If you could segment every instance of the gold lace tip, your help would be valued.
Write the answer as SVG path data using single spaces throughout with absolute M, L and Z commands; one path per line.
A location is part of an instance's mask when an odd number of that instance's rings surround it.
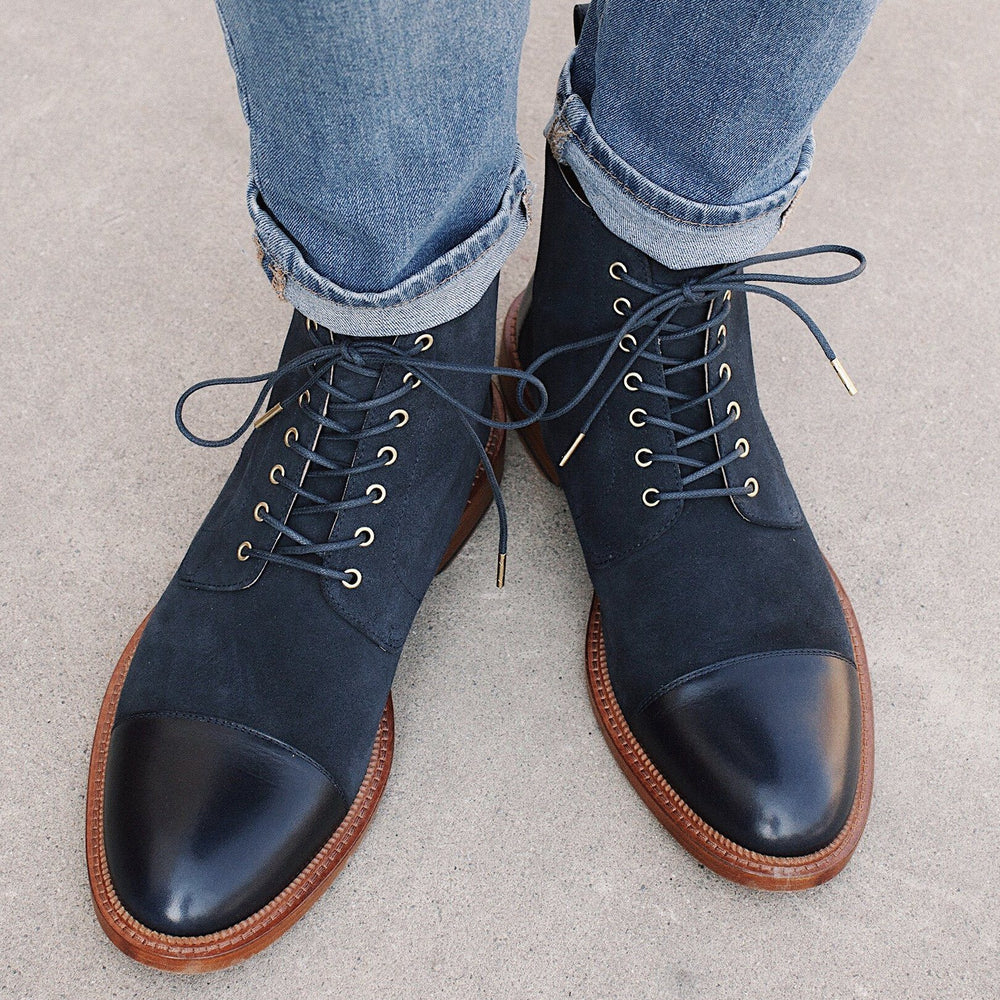
M 835 357 L 831 360 L 831 364 L 841 381 L 851 396 L 856 395 L 858 390 L 855 384 L 846 371 L 839 359 Z
M 260 427 L 283 410 L 283 408 L 281 403 L 276 404 L 252 422 L 255 429 Z
M 583 440 L 586 434 L 580 432 L 573 443 L 558 463 L 560 468 L 565 466 L 570 458 Z
M 498 589 L 503 589 L 505 578 L 506 553 L 502 553 L 498 555 L 496 584 Z

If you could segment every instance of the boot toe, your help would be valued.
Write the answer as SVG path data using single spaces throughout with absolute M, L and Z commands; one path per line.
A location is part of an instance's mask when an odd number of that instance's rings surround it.
M 703 668 L 676 680 L 654 696 L 636 714 L 632 730 L 658 771 L 699 817 L 724 836 L 746 849 L 774 857 L 801 857 L 830 846 L 846 823 L 855 797 L 860 767 L 862 717 L 856 665 L 838 655 L 813 651 L 786 651 L 739 658 Z
M 187 937 L 203 935 L 228 928 L 259 910 L 286 888 L 319 851 L 347 813 L 348 801 L 330 776 L 305 755 L 256 731 L 216 720 L 166 714 L 127 717 L 116 724 L 110 741 L 104 802 L 104 844 L 110 876 L 121 904 L 141 925 L 160 933 Z

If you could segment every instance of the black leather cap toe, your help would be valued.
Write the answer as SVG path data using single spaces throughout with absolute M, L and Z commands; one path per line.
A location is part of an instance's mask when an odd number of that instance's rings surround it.
M 790 651 L 739 658 L 693 672 L 669 685 L 629 720 L 632 731 L 664 778 L 702 819 L 738 845 L 765 855 L 799 858 L 830 845 L 846 822 L 855 796 L 860 766 L 862 717 L 856 667 L 839 656 L 809 651 Z
M 222 722 L 167 714 L 129 717 L 114 725 L 107 764 L 104 810 L 104 840 L 111 879 L 121 903 L 134 918 L 152 930 L 179 936 L 197 936 L 221 930 L 245 919 L 278 895 L 310 862 L 346 815 L 348 804 L 334 782 L 311 759 L 262 734 Z

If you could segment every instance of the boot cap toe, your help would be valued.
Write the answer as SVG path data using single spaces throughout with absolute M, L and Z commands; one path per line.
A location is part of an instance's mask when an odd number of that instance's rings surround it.
M 159 933 L 187 937 L 205 935 L 233 926 L 263 907 L 287 887 L 319 851 L 347 813 L 349 803 L 332 778 L 311 759 L 267 735 L 223 721 L 176 714 L 158 713 L 128 717 L 117 722 L 110 740 L 104 801 L 104 837 L 109 873 L 120 902 L 139 923 Z
M 743 657 L 706 667 L 679 678 L 651 697 L 636 714 L 632 730 L 656 768 L 693 811 L 718 832 L 743 848 L 773 857 L 802 857 L 830 846 L 844 827 L 854 802 L 860 772 L 862 717 L 857 671 L 854 663 L 834 653 L 792 650 Z

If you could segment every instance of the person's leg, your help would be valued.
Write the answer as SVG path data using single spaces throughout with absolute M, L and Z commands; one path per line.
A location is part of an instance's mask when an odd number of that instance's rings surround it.
M 668 266 L 678 268 L 733 262 L 761 251 L 778 230 L 782 216 L 806 178 L 813 157 L 812 124 L 818 110 L 854 54 L 875 9 L 877 0 L 736 0 L 719 5 L 692 0 L 595 0 L 588 12 L 577 47 L 560 77 L 555 113 L 547 129 L 552 150 L 573 171 L 602 222 L 613 232 Z
M 181 398 L 177 421 L 190 440 L 209 445 L 229 443 L 255 424 L 237 465 L 162 597 L 120 659 L 102 708 L 92 761 L 87 826 L 88 868 L 101 923 L 117 946 L 145 963 L 173 970 L 202 971 L 229 965 L 261 948 L 292 924 L 342 866 L 370 820 L 386 782 L 392 755 L 392 682 L 400 651 L 426 589 L 498 497 L 503 555 L 505 524 L 497 483 L 503 465 L 504 412 L 493 385 L 498 270 L 526 226 L 525 181 L 514 128 L 515 82 L 526 4 L 377 3 L 360 5 L 219 0 L 251 135 L 250 203 L 265 268 L 275 286 L 296 308 L 278 369 L 254 378 L 209 381 L 264 384 L 244 425 L 225 441 L 204 441 L 186 429 Z
M 527 0 L 494 5 L 474 1 L 457 7 L 446 0 L 383 0 L 362 4 L 333 4 L 307 0 L 260 3 L 255 0 L 218 0 L 218 7 L 252 140 L 248 202 L 265 268 L 276 288 L 298 309 L 317 322 L 345 334 L 414 333 L 462 314 L 478 301 L 527 227 L 526 177 L 515 129 L 518 56 L 527 21 Z
M 758 405 L 750 343 L 747 293 L 781 294 L 783 276 L 745 270 L 773 236 L 809 165 L 811 119 L 853 51 L 872 9 L 869 1 L 785 0 L 699 4 L 686 0 L 600 0 L 589 9 L 579 45 L 562 74 L 549 140 L 538 262 L 531 287 L 512 307 L 504 332 L 504 356 L 544 378 L 550 410 L 524 437 L 543 470 L 565 488 L 596 592 L 587 633 L 587 666 L 594 708 L 620 763 L 659 819 L 705 864 L 739 882 L 775 889 L 802 888 L 829 879 L 846 864 L 863 828 L 871 792 L 871 710 L 863 646 L 847 598 L 826 565 L 805 520 Z M 806 321 L 831 360 L 836 360 L 817 327 Z M 507 397 L 514 408 L 526 398 L 510 388 Z M 864 259 L 847 250 L 848 269 Z

